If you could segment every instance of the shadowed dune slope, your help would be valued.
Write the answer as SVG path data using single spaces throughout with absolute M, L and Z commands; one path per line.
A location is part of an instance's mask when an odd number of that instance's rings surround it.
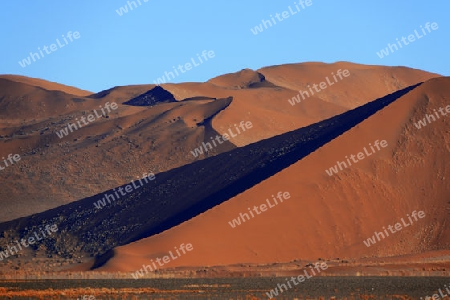
M 140 95 L 130 100 L 123 103 L 123 104 L 127 105 L 138 106 L 153 106 L 159 103 L 165 103 L 176 102 L 176 101 L 172 94 L 161 87 L 157 86 L 143 94 Z
M 160 234 L 115 249 L 115 256 L 99 269 L 111 271 L 135 271 L 157 257 L 161 257 L 181 244 L 192 243 L 194 250 L 162 267 L 189 266 L 209 266 L 242 263 L 263 263 L 286 262 L 298 259 L 316 259 L 379 257 L 424 252 L 450 248 L 450 231 L 446 225 L 449 217 L 450 167 L 450 113 L 421 129 L 417 129 L 414 123 L 437 110 L 450 104 L 450 78 L 441 78 L 428 81 L 296 163 L 227 201 L 184 223 Z M 388 146 L 332 176 L 324 171 L 351 154 L 356 154 L 376 140 L 387 140 Z M 279 191 L 291 193 L 291 198 L 232 229 L 228 222 L 257 205 L 264 203 Z M 368 247 L 362 242 L 389 225 L 402 223 L 401 218 L 410 225 Z M 407 217 L 414 211 L 425 211 L 425 217 L 410 224 Z M 226 167 L 232 167 L 232 161 Z
M 153 84 L 147 84 L 145 85 L 136 85 L 122 86 L 118 86 L 105 90 L 99 92 L 95 94 L 88 96 L 89 98 L 100 99 L 105 99 L 119 103 L 129 100 L 146 92 L 154 88 L 156 86 Z
M 293 164 L 350 129 L 395 100 L 416 87 L 412 86 L 340 115 L 306 127 L 202 160 L 165 172 L 157 174 L 155 180 L 110 203 L 106 202 L 102 208 L 95 208 L 94 204 L 108 194 L 113 194 L 112 190 L 29 217 L 0 224 L 0 232 L 8 232 L 8 238 L 3 241 L 28 235 L 40 225 L 46 223 L 56 223 L 61 232 L 56 240 L 46 241 L 48 247 L 40 250 L 64 256 L 95 254 L 111 255 L 110 251 L 116 246 L 123 245 L 160 233 L 180 224 L 251 188 Z M 224 105 L 229 104 L 229 99 L 223 99 Z M 216 103 L 206 100 L 206 105 Z M 170 103 L 165 105 L 177 105 L 177 103 Z M 98 261 L 104 261 L 101 256 Z

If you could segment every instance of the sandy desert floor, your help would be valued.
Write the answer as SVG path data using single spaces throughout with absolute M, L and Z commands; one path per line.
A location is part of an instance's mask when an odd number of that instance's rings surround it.
M 280 283 L 283 278 L 234 278 L 212 279 L 193 279 L 188 279 L 105 280 L 46 280 L 0 281 L 0 299 L 42 299 L 73 299 L 84 295 L 93 296 L 97 299 L 227 299 L 238 299 L 247 300 L 268 299 L 266 293 Z M 280 294 L 276 299 L 398 299 L 418 299 L 434 293 L 439 289 L 450 283 L 450 278 L 442 277 L 324 277 L 322 278 L 313 278 Z

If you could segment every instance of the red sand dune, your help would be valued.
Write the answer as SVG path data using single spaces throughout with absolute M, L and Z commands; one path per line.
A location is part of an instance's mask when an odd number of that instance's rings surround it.
M 287 262 L 297 259 L 315 259 L 381 257 L 417 253 L 449 248 L 450 232 L 445 225 L 448 217 L 450 185 L 444 183 L 450 178 L 450 169 L 448 164 L 450 139 L 450 115 L 434 122 L 419 130 L 413 124 L 440 107 L 450 104 L 450 78 L 440 78 L 430 80 L 300 161 L 232 199 L 176 227 L 157 235 L 116 249 L 116 255 L 100 270 L 113 271 L 134 271 L 182 243 L 192 243 L 194 250 L 162 267 L 223 265 L 239 263 L 261 263 Z M 264 203 L 266 198 L 280 191 L 289 191 L 291 198 L 235 228 L 231 228 L 228 222 L 250 207 Z M 349 154 L 356 154 L 376 140 L 386 140 L 389 146 L 381 150 L 331 177 L 324 171 Z M 415 210 L 425 212 L 426 216 L 409 226 L 367 248 L 362 242 L 384 226 L 393 225 Z M 257 132 L 262 129 L 259 124 L 253 129 Z
M 222 133 L 242 121 L 252 121 L 253 128 L 230 141 L 231 145 L 242 146 L 318 122 L 402 88 L 439 75 L 407 68 L 368 66 L 349 63 L 324 64 L 320 63 L 303 63 L 264 68 L 256 71 L 246 70 L 217 77 L 205 83 L 162 84 L 163 88 L 171 92 L 180 103 L 163 104 L 150 108 L 129 106 L 120 104 L 153 88 L 153 84 L 117 87 L 86 97 L 87 93 L 67 89 L 63 86 L 38 80 L 8 75 L 0 77 L 0 97 L 6 97 L 0 104 L 0 141 L 4 141 L 0 155 L 20 153 L 22 159 L 17 168 L 9 168 L 0 173 L 0 180 L 8 182 L 0 191 L 0 199 L 4 202 L 0 217 L 0 222 L 53 208 L 112 188 L 130 181 L 149 171 L 158 173 L 190 163 L 195 160 L 190 152 L 201 143 L 209 132 L 202 125 L 192 128 L 201 117 L 209 114 L 207 102 L 213 100 L 183 100 L 187 98 L 203 96 L 213 99 L 233 97 L 233 101 L 213 117 L 211 130 Z M 54 133 L 68 123 L 108 102 L 119 103 L 119 109 L 110 114 L 109 118 L 102 118 L 60 140 Z M 318 83 L 340 68 L 348 68 L 352 76 L 293 106 L 287 102 L 307 83 Z M 213 149 L 210 155 L 221 153 L 231 147 Z M 269 83 L 263 83 L 262 74 Z

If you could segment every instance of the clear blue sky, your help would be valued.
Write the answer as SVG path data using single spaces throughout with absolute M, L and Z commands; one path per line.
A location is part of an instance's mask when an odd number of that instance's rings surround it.
M 40 78 L 78 87 L 95 92 L 119 85 L 152 83 L 166 71 L 172 71 L 172 67 L 189 62 L 199 53 L 205 50 L 214 50 L 215 57 L 170 81 L 175 82 L 204 81 L 221 74 L 238 71 L 244 68 L 258 69 L 264 66 L 311 61 L 331 62 L 342 61 L 380 65 L 402 65 L 450 76 L 449 56 L 450 30 L 450 1 L 444 0 L 429 1 L 407 0 L 396 1 L 388 0 L 367 1 L 359 0 L 312 0 L 312 6 L 300 7 L 300 11 L 254 36 L 250 29 L 260 24 L 262 19 L 269 20 L 270 16 L 287 11 L 289 5 L 295 13 L 297 0 L 284 0 L 172 1 L 140 0 L 141 5 L 135 0 L 138 6 L 119 17 L 116 10 L 128 4 L 126 0 L 95 1 L 91 0 L 17 0 L 9 1 L 3 0 L 0 12 L 0 34 L 3 45 L 0 49 L 1 64 L 0 74 L 16 74 Z M 408 37 L 427 22 L 438 22 L 438 29 L 381 59 L 376 53 L 403 36 Z M 78 31 L 81 37 L 23 68 L 17 63 L 44 46 L 50 46 L 58 37 L 63 45 L 62 35 L 69 31 Z

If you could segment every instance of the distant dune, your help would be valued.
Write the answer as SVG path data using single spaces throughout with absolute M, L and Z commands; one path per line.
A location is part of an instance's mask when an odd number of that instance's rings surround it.
M 2 122 L 6 122 L 16 125 L 18 124 L 29 125 L 35 129 L 40 128 L 40 122 L 47 123 L 61 116 L 77 113 L 87 110 L 98 108 L 98 102 L 88 101 L 84 98 L 68 94 L 60 90 L 49 90 L 36 86 L 0 77 L 0 94 L 2 98 L 0 102 L 0 115 Z M 0 129 L 9 130 L 12 132 L 18 131 L 16 127 L 1 126 L 0 122 Z
M 27 84 L 45 89 L 51 91 L 61 91 L 65 93 L 73 95 L 82 97 L 87 96 L 92 94 L 92 92 L 84 90 L 79 89 L 75 87 L 63 85 L 58 83 L 48 81 L 40 79 L 16 75 L 0 75 L 0 78 Z

